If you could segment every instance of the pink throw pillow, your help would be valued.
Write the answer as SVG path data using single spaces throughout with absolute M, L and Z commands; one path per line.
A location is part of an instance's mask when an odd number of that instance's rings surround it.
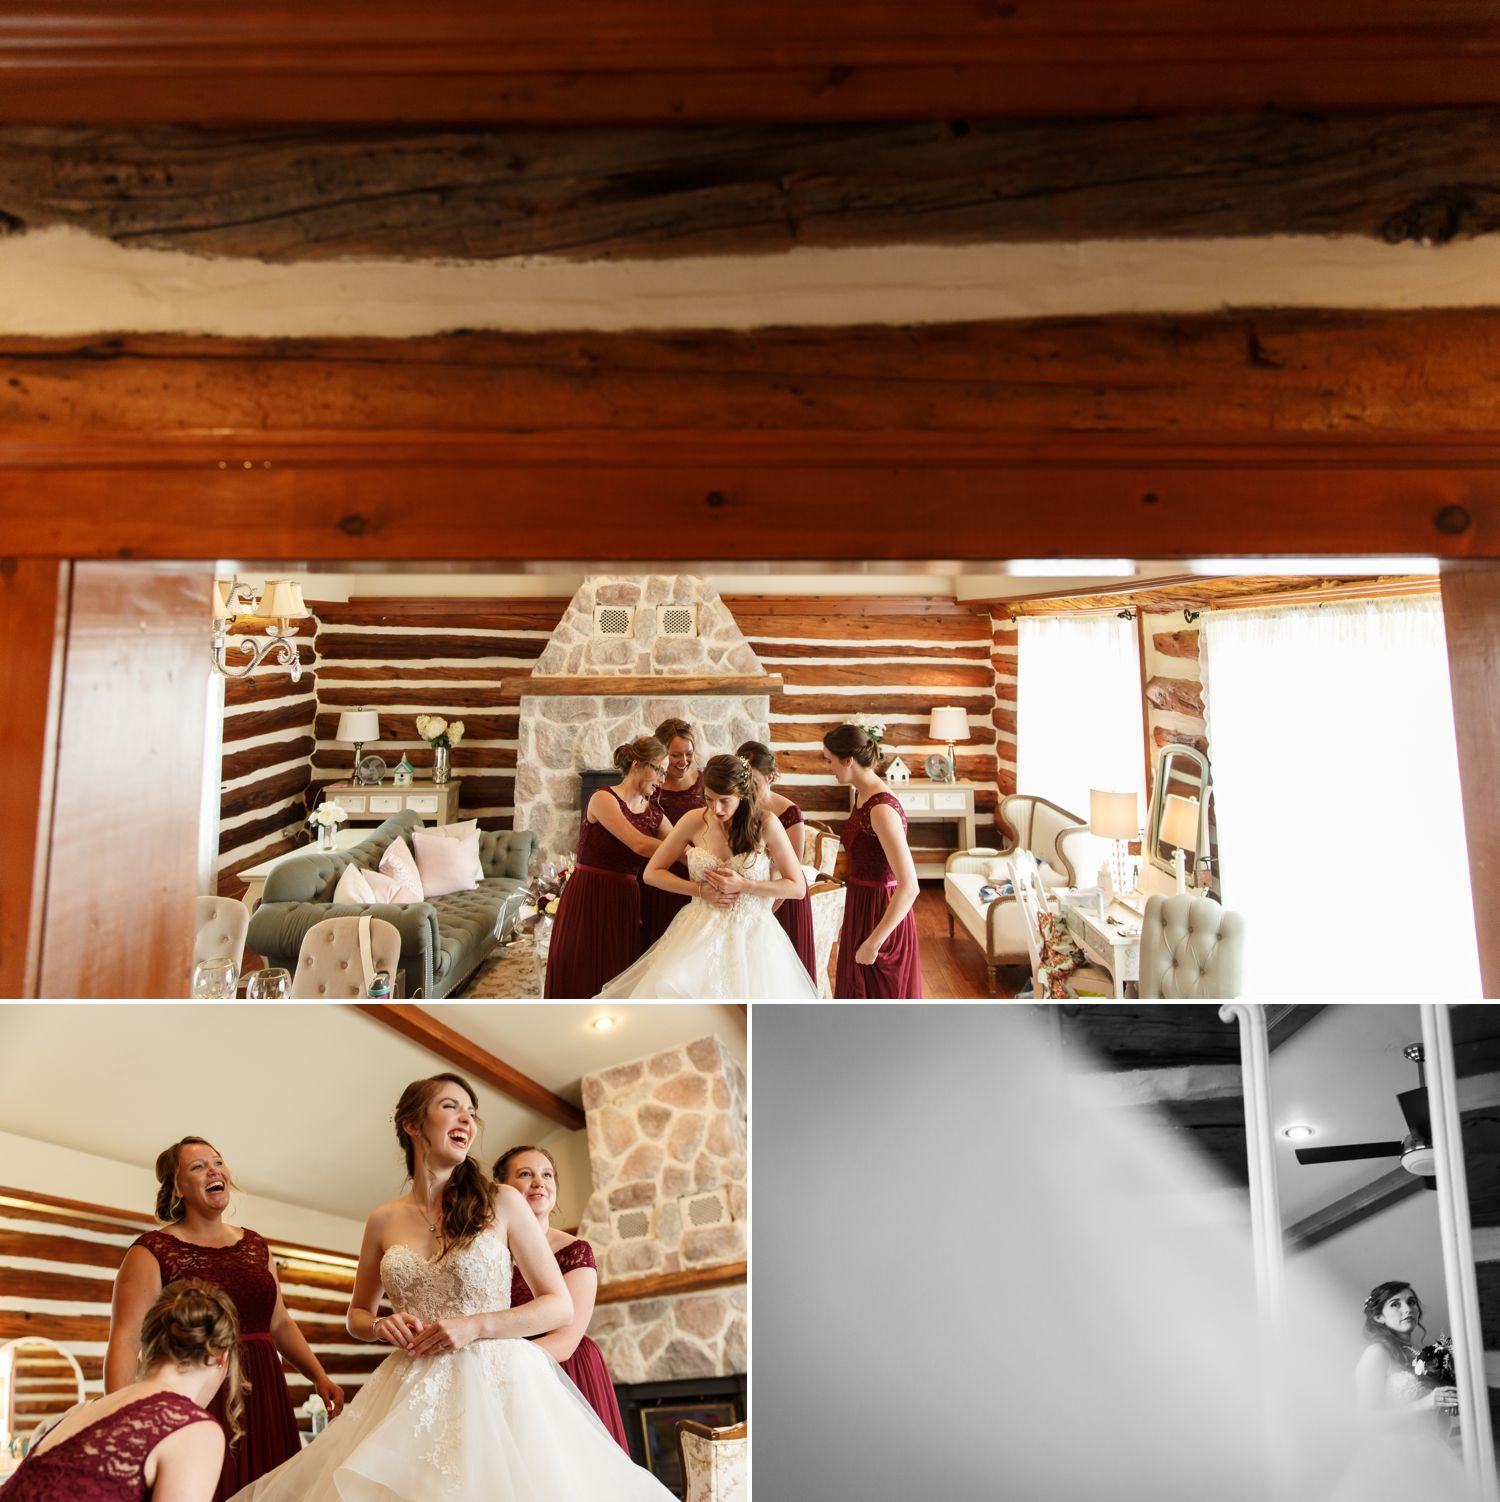
M 380 862 L 379 871 L 394 880 L 396 887 L 394 893 L 388 900 L 395 902 L 422 902 L 425 896 L 422 878 L 418 865 L 404 839 L 398 837 L 387 847 Z
M 485 874 L 479 854 L 479 832 L 477 818 L 423 829 L 421 833 L 437 835 L 471 844 L 473 852 L 473 873 L 476 883 L 484 878 Z M 418 850 L 419 866 L 421 862 L 421 854 Z
M 444 835 L 440 830 L 418 829 L 413 834 L 417 864 L 424 893 L 431 898 L 454 892 L 472 890 L 477 884 L 474 870 L 477 848 L 477 828 L 471 841 Z
M 398 895 L 402 887 L 395 879 L 378 871 L 369 871 L 352 864 L 345 867 L 333 894 L 333 902 L 343 904 L 366 905 L 411 900 Z

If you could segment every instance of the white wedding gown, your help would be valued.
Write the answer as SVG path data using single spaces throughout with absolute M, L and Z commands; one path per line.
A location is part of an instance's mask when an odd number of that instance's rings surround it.
M 302 1452 L 235 1495 L 235 1502 L 673 1502 L 672 1494 L 625 1454 L 556 1362 L 530 1340 L 505 1338 L 478 1341 L 457 1352 L 418 1358 L 397 1350 L 380 1365 L 342 1414 Z M 381 1278 L 393 1309 L 428 1320 L 509 1308 L 513 1262 L 502 1231 L 492 1227 L 446 1258 L 431 1262 L 404 1246 L 389 1247 L 381 1261 Z
M 637 962 L 610 981 L 599 994 L 600 998 L 787 1000 L 816 999 L 816 987 L 773 911 L 774 898 L 744 894 L 732 908 L 713 905 L 696 896 L 679 910 L 664 934 Z M 765 881 L 772 875 L 769 853 L 760 851 L 729 862 L 752 880 Z M 706 872 L 724 863 L 697 845 L 686 851 L 690 880 L 701 881 Z

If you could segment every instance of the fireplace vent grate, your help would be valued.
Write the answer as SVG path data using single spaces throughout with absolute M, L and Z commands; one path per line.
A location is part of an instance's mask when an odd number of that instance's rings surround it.
M 645 1240 L 654 1236 L 654 1207 L 649 1205 L 616 1210 L 611 1213 L 611 1227 L 614 1240 L 624 1242 Z
M 733 1220 L 726 1189 L 719 1189 L 680 1197 L 679 1203 L 685 1228 L 694 1229 L 728 1224 Z
M 687 637 L 695 637 L 697 633 L 696 606 L 690 605 L 673 604 L 657 606 L 657 620 L 658 634 L 664 636 Z
M 599 605 L 594 608 L 595 634 L 601 636 L 627 638 L 633 635 L 633 612 L 629 607 L 609 605 Z

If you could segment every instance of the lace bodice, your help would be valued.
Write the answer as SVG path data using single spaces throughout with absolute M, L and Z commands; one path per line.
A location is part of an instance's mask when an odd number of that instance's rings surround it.
M 504 1236 L 497 1227 L 489 1227 L 467 1245 L 439 1259 L 427 1259 L 401 1243 L 388 1248 L 381 1259 L 381 1279 L 394 1310 L 413 1314 L 425 1321 L 510 1308 L 512 1259 Z
M 735 857 L 730 862 L 724 862 L 707 850 L 697 846 L 690 846 L 686 854 L 690 880 L 696 883 L 702 880 L 708 871 L 727 865 L 742 872 L 748 879 L 755 881 L 767 881 L 772 874 L 769 854 L 764 850 Z M 762 907 L 769 907 L 774 899 L 761 895 L 742 893 L 738 903 L 731 909 L 714 908 L 731 921 L 738 917 L 743 920 L 750 912 Z M 695 896 L 693 901 L 701 903 L 704 899 Z
M 848 878 L 855 881 L 891 884 L 895 879 L 895 874 L 887 859 L 879 837 L 871 825 L 871 814 L 877 806 L 883 805 L 895 808 L 904 830 L 907 826 L 907 816 L 900 802 L 890 792 L 882 791 L 874 795 L 845 819 L 840 840 L 848 856 Z
M 28 1457 L 0 1493 L 7 1502 L 51 1502 L 64 1497 L 70 1502 L 142 1502 L 149 1496 L 144 1474 L 149 1457 L 157 1445 L 188 1423 L 213 1421 L 207 1412 L 178 1393 L 152 1393 L 127 1404 L 110 1415 Z
M 278 1287 L 267 1242 L 257 1233 L 247 1228 L 238 1243 L 223 1247 L 206 1247 L 187 1243 L 163 1231 L 146 1232 L 133 1243 L 148 1250 L 160 1266 L 162 1286 L 182 1278 L 199 1278 L 225 1291 L 233 1301 L 239 1317 L 242 1335 L 268 1333 L 275 1310 Z
M 634 876 L 638 876 L 646 864 L 647 857 L 634 851 L 602 824 L 585 818 L 582 822 L 576 864 Z M 660 825 L 660 810 L 649 804 L 641 813 L 635 813 L 613 788 L 606 790 L 615 798 L 625 819 L 640 832 L 655 837 Z

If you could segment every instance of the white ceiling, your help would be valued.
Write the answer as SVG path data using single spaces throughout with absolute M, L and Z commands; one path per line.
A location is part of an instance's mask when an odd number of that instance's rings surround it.
M 0 1006 L 0 1130 L 149 1169 L 162 1146 L 188 1133 L 203 1133 L 219 1147 L 244 1191 L 361 1221 L 373 1205 L 399 1192 L 405 1173 L 389 1118 L 406 1083 L 450 1066 L 352 1007 L 323 1006 L 81 1005 Z M 716 1005 L 554 1005 L 458 1005 L 436 1008 L 445 1023 L 576 1105 L 583 1075 L 713 1034 L 743 1063 L 746 1057 L 746 1017 L 739 1007 Z M 558 1125 L 487 1087 L 479 1086 L 485 1162 L 514 1143 L 537 1141 Z M 614 1030 L 599 1034 L 588 1023 L 606 1010 L 619 1020 Z

